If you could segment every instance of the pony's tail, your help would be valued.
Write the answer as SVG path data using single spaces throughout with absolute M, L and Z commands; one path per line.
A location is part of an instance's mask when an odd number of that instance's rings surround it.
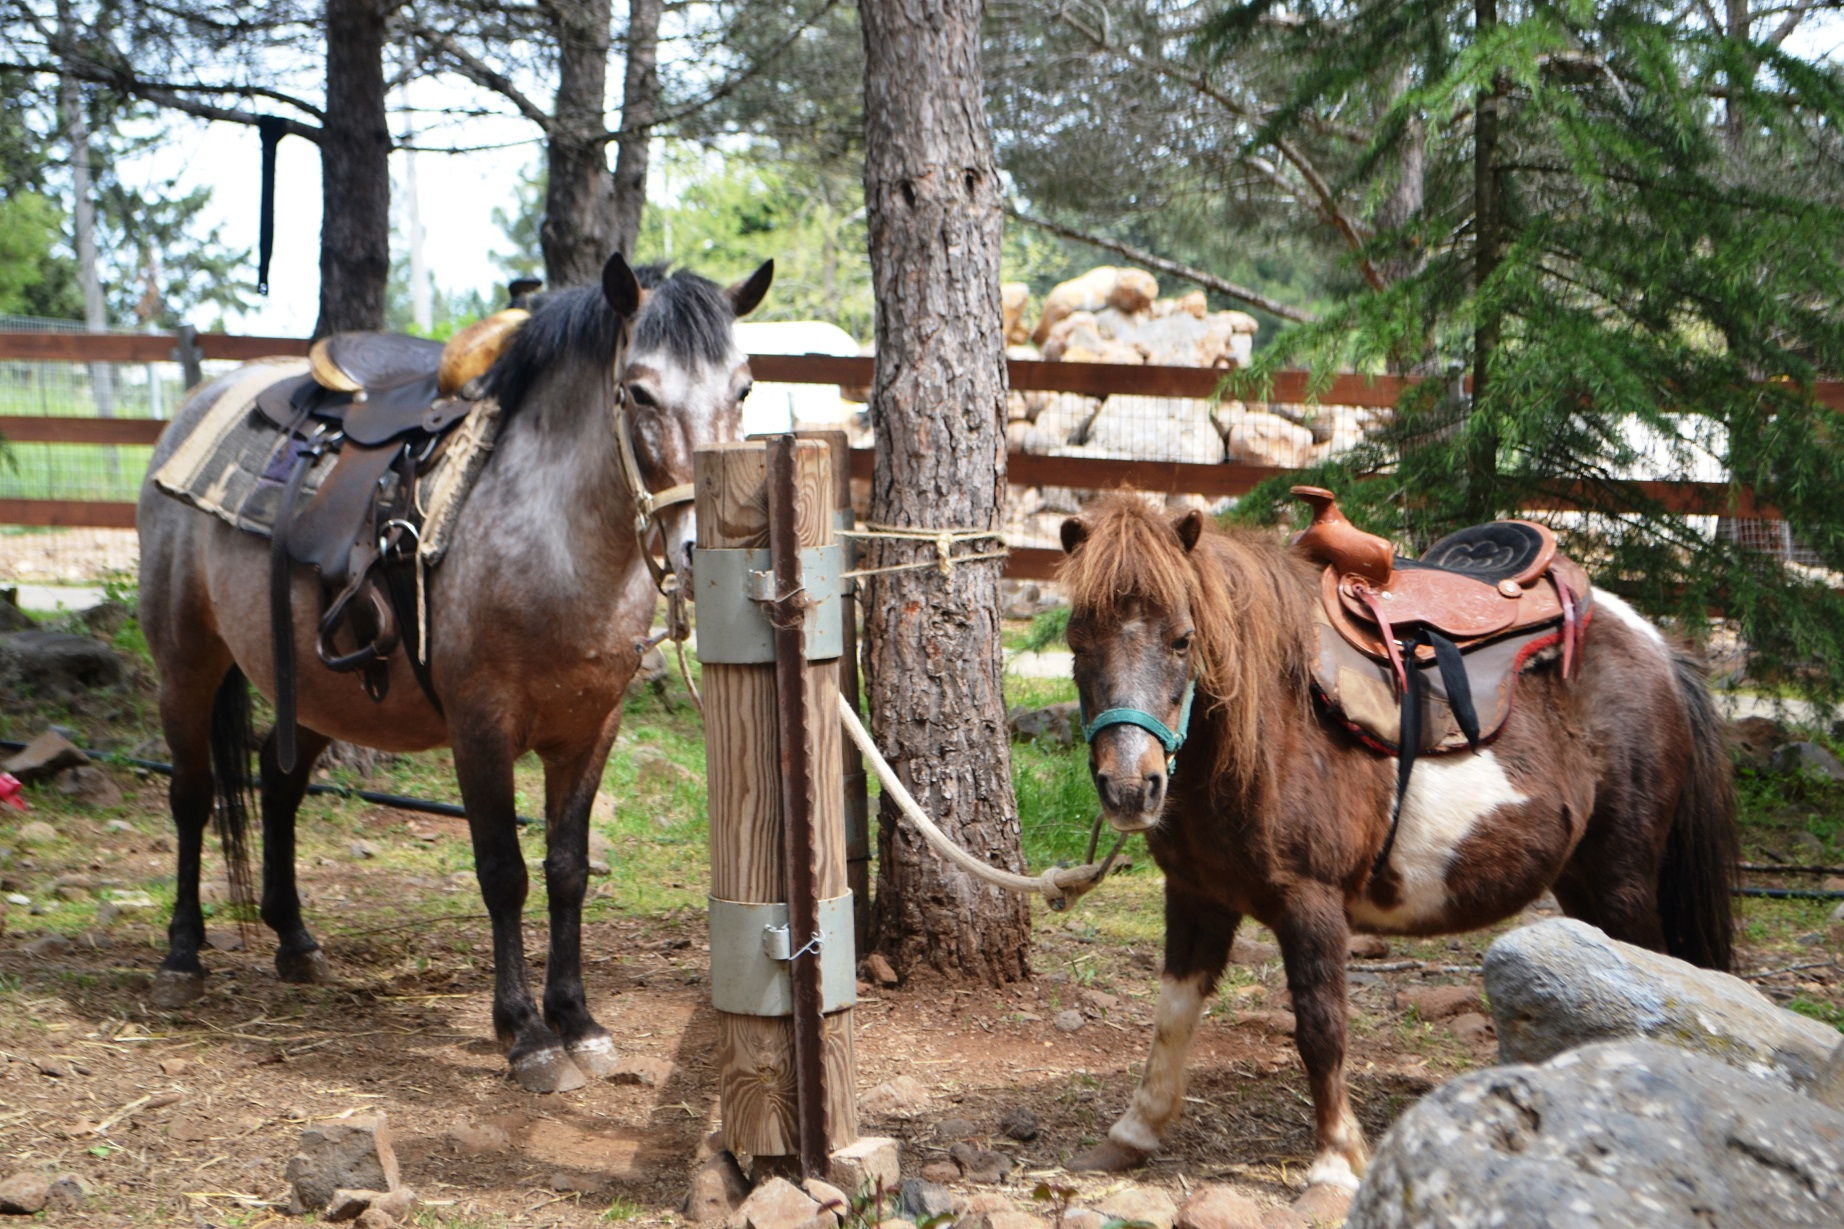
M 1674 656 L 1675 682 L 1684 701 L 1691 732 L 1690 758 L 1669 832 L 1659 878 L 1659 906 L 1667 953 L 1703 967 L 1727 971 L 1732 965 L 1734 921 L 1731 895 L 1740 875 L 1734 775 L 1723 724 L 1697 663 L 1683 655 Z
M 241 932 L 255 912 L 248 845 L 249 816 L 255 808 L 251 755 L 255 745 L 249 684 L 241 669 L 233 665 L 219 686 L 212 705 L 209 742 L 215 789 L 215 822 L 226 866 L 231 908 Z

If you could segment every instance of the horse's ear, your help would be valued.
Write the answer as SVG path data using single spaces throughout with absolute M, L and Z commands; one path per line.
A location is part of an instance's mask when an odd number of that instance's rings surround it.
M 1194 549 L 1202 534 L 1204 523 L 1200 510 L 1192 509 L 1174 523 L 1174 528 L 1184 549 L 1188 553 Z
M 618 251 L 609 256 L 602 273 L 602 286 L 605 297 L 613 310 L 622 317 L 632 317 L 638 309 L 641 299 L 641 289 L 634 273 L 623 255 Z
M 1089 538 L 1089 528 L 1079 517 L 1070 517 L 1063 522 L 1060 531 L 1061 544 L 1066 553 L 1071 554 Z
M 774 260 L 765 260 L 748 278 L 729 287 L 725 292 L 732 303 L 734 316 L 740 318 L 748 314 L 757 307 L 765 296 L 772 282 L 774 274 Z

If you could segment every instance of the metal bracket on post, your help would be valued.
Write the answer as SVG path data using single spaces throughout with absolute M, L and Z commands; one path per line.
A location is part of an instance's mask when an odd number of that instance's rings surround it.
M 765 1017 L 787 1017 L 793 1013 L 793 1001 L 789 967 L 793 954 L 786 903 L 742 903 L 712 897 L 709 901 L 711 994 L 713 1006 L 722 1012 Z M 819 902 L 821 991 L 823 1013 L 831 1013 L 856 1004 L 853 897 L 848 894 Z
M 768 664 L 775 660 L 773 630 L 763 605 L 785 596 L 776 592 L 768 551 L 730 548 L 695 548 L 692 575 L 697 612 L 697 651 L 700 662 L 727 664 Z M 803 595 L 807 603 L 804 646 L 806 660 L 826 660 L 842 656 L 841 574 L 845 571 L 845 549 L 841 542 L 799 550 Z

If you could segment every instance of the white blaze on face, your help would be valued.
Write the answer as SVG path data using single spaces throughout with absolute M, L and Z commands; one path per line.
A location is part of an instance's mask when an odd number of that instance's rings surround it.
M 1437 920 L 1447 905 L 1446 877 L 1455 850 L 1484 819 L 1501 807 L 1530 801 L 1515 789 L 1493 751 L 1424 757 L 1415 760 L 1388 864 L 1398 879 L 1401 901 L 1386 911 L 1361 898 L 1350 904 L 1352 921 L 1388 931 Z

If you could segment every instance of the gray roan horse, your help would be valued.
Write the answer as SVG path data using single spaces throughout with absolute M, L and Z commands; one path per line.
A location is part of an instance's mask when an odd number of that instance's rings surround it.
M 624 430 L 648 493 L 689 482 L 694 446 L 735 438 L 751 374 L 730 327 L 761 300 L 772 278 L 772 261 L 728 291 L 686 272 L 634 271 L 616 254 L 600 285 L 546 294 L 483 380 L 504 411 L 497 442 L 461 512 L 447 557 L 428 575 L 430 670 L 441 713 L 424 696 L 400 647 L 389 663 L 391 683 L 381 704 L 366 698 L 357 675 L 304 667 L 299 675 L 299 752 L 293 772 L 280 771 L 273 731 L 261 746 L 262 919 L 279 937 L 275 965 L 282 980 L 313 983 L 328 977 L 327 961 L 302 919 L 294 872 L 295 816 L 316 758 L 334 738 L 397 752 L 451 746 L 495 946 L 494 1027 L 518 1083 L 530 1091 L 566 1091 L 613 1067 L 611 1038 L 587 1009 L 581 977 L 581 909 L 586 887 L 588 817 L 657 600 L 622 455 Z M 176 1007 L 204 990 L 199 879 L 202 832 L 214 808 L 213 736 L 248 720 L 248 681 L 273 696 L 267 543 L 159 492 L 146 482 L 139 501 L 141 619 L 160 677 L 160 712 L 174 767 L 169 799 L 178 832 L 178 893 L 154 1001 Z M 533 750 L 544 764 L 550 947 L 542 1014 L 528 988 L 519 920 L 529 885 L 515 825 L 513 762 Z M 156 470 L 196 425 L 232 375 L 200 388 L 155 448 Z M 689 503 L 668 510 L 656 524 L 670 561 L 683 565 L 693 538 Z M 219 803 L 219 824 L 235 879 L 244 851 L 238 808 Z M 299 609 L 318 610 L 319 581 L 301 567 L 292 581 Z M 297 620 L 297 661 L 315 662 L 313 619 Z M 220 750 L 219 777 L 248 772 Z
M 1117 830 L 1142 832 L 1165 878 L 1165 955 L 1153 1048 L 1132 1103 L 1099 1146 L 1068 1162 L 1070 1169 L 1126 1169 L 1153 1154 L 1183 1105 L 1185 1056 L 1244 915 L 1270 926 L 1279 942 L 1315 1113 L 1317 1146 L 1306 1181 L 1354 1187 L 1367 1162 L 1365 1137 L 1346 1100 L 1346 947 L 1351 930 L 1424 935 L 1476 928 L 1514 914 L 1549 888 L 1567 913 L 1622 939 L 1720 969 L 1730 961 L 1735 804 L 1721 723 L 1696 669 L 1618 598 L 1596 589 L 1577 677 L 1539 656 L 1517 681 L 1517 703 L 1489 746 L 1416 761 L 1388 854 L 1397 764 L 1369 750 L 1317 701 L 1311 687 L 1319 571 L 1270 533 L 1207 531 L 1198 512 L 1171 519 L 1131 493 L 1115 493 L 1064 524 L 1062 582 L 1073 606 L 1067 632 L 1079 694 L 1091 724 L 1091 766 L 1105 815 Z M 1189 735 L 1172 759 L 1150 721 L 1176 732 L 1193 681 Z

